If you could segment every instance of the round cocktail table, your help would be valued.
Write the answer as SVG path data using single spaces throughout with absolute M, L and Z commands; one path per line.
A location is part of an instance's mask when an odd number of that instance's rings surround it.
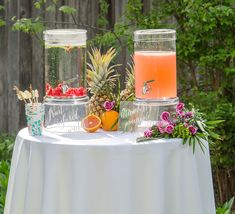
M 136 143 L 134 134 L 123 134 L 119 132 L 100 132 L 88 134 L 84 132 L 69 134 L 61 136 L 46 132 L 40 137 L 29 136 L 26 128 L 19 132 L 15 143 L 10 173 L 5 209 L 5 214 L 215 214 L 215 208 L 209 151 L 207 146 L 204 154 L 198 147 L 193 155 L 192 148 L 187 145 L 182 145 L 181 139 L 162 139 L 139 144 Z

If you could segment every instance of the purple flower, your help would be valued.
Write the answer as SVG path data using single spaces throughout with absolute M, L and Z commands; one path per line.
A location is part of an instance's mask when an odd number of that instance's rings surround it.
M 162 112 L 162 113 L 160 117 L 161 120 L 163 121 L 167 121 L 168 122 L 169 121 L 170 113 L 166 111 Z
M 165 132 L 169 134 L 172 134 L 174 130 L 174 126 L 172 125 L 167 125 L 165 128 Z
M 177 121 L 173 119 L 172 121 L 169 121 L 169 124 L 175 127 L 177 124 L 176 123 Z
M 188 127 L 188 128 L 191 134 L 194 135 L 197 133 L 198 128 L 191 125 Z
M 144 132 L 144 136 L 147 138 L 152 137 L 152 130 L 149 129 Z
M 104 105 L 105 110 L 108 111 L 112 110 L 115 105 L 115 101 L 105 101 L 103 107 Z
M 185 115 L 186 118 L 190 118 L 193 117 L 193 112 L 189 111 L 191 112 L 187 112 Z
M 185 103 L 178 103 L 176 106 L 176 112 L 182 112 L 182 110 L 183 110 L 185 105 L 183 104 Z

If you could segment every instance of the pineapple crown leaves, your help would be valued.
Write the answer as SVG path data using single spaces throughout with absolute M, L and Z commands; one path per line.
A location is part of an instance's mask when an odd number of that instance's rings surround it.
M 115 71 L 115 67 L 120 66 L 118 65 L 114 65 L 110 66 L 110 64 L 113 59 L 116 55 L 116 52 L 114 48 L 110 48 L 105 54 L 101 54 L 100 49 L 94 48 L 89 55 L 89 57 L 91 61 L 91 63 L 87 63 L 88 66 L 87 73 L 88 80 L 89 90 L 94 94 L 100 93 L 105 94 L 110 94 L 115 86 L 116 86 L 116 82 L 119 76 Z
M 126 89 L 122 90 L 121 95 L 121 100 L 124 101 L 130 101 L 134 100 L 135 94 L 135 86 L 134 69 L 134 64 L 133 59 L 128 65 L 125 70 L 126 70 L 126 77 L 125 84 L 125 88 Z
M 98 74 L 103 68 L 103 70 L 107 70 L 109 66 L 109 65 L 113 59 L 116 55 L 116 50 L 114 48 L 110 48 L 106 53 L 102 55 L 100 49 L 94 48 L 93 47 L 91 53 L 88 53 L 90 60 L 91 60 L 91 64 L 87 63 L 90 68 L 92 71 L 96 71 Z
M 126 88 L 131 89 L 131 90 L 135 88 L 134 83 L 135 85 L 134 70 L 134 63 L 133 61 L 130 63 L 128 63 L 128 67 L 126 68 L 127 78 L 125 84 L 126 84 Z

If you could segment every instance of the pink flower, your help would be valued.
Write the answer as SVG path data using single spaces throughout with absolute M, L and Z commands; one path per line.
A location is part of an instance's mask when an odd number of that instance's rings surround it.
M 170 123 L 166 121 L 157 121 L 157 125 L 156 123 L 157 127 L 165 127 Z
M 188 126 L 188 124 L 186 123 L 184 123 L 184 127 L 187 128 Z
M 194 135 L 197 133 L 198 128 L 191 125 L 188 127 L 188 128 L 191 134 Z
M 172 134 L 174 130 L 174 126 L 172 125 L 167 125 L 165 128 L 165 132 L 169 134 Z
M 181 111 L 177 111 L 177 115 L 181 117 L 181 118 L 185 117 L 185 112 Z
M 144 136 L 147 138 L 152 137 L 152 130 L 149 129 L 144 132 Z
M 165 129 L 162 127 L 158 127 L 158 131 L 162 134 L 166 133 L 165 132 Z
M 170 113 L 166 111 L 162 112 L 162 113 L 160 117 L 161 120 L 163 121 L 167 121 L 168 122 L 169 121 Z
M 157 127 L 158 131 L 162 134 L 165 133 L 165 128 L 170 124 L 168 122 L 164 121 L 158 121 L 157 123 Z
M 185 105 L 183 104 L 185 103 L 178 103 L 176 106 L 176 112 L 182 112 L 182 110 L 183 110 Z
M 105 101 L 103 107 L 104 105 L 105 110 L 108 111 L 112 110 L 113 109 L 115 105 L 115 101 Z

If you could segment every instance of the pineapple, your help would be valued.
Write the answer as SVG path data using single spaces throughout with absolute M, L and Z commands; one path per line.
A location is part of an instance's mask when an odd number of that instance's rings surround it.
M 111 48 L 104 54 L 103 55 L 101 54 L 99 49 L 95 48 L 88 54 L 91 61 L 92 62 L 87 64 L 89 68 L 87 70 L 88 89 L 92 95 L 91 99 L 89 104 L 90 114 L 94 114 L 100 117 L 105 110 L 103 106 L 104 102 L 108 100 L 111 100 L 113 96 L 113 90 L 116 85 L 116 82 L 118 78 L 118 73 L 117 75 L 114 68 L 118 66 L 118 65 L 109 66 L 112 60 L 115 56 L 116 54 L 115 49 Z
M 126 68 L 127 74 L 126 79 L 127 77 L 125 84 L 125 89 L 121 91 L 120 98 L 121 101 L 133 101 L 135 97 L 135 87 L 134 70 L 134 66 L 133 62 L 128 64 L 130 69 Z

